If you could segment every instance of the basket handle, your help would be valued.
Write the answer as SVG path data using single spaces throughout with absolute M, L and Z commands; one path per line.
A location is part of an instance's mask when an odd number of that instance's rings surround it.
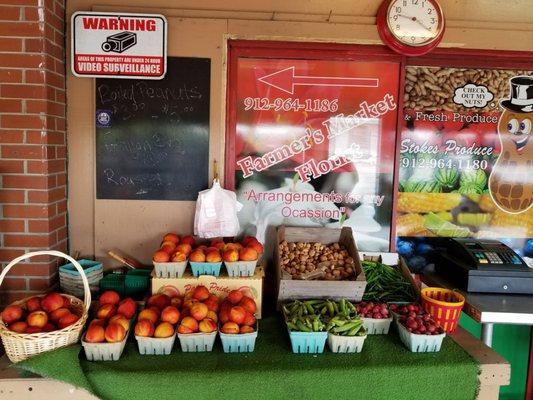
M 88 313 L 91 302 L 91 294 L 88 281 L 84 271 L 80 264 L 73 258 L 68 255 L 63 253 L 59 251 L 51 250 L 46 250 L 42 251 L 39 251 L 27 253 L 20 256 L 12 260 L 2 271 L 0 275 L 0 286 L 10 269 L 21 261 L 33 257 L 43 255 L 48 255 L 60 257 L 65 259 L 71 262 L 79 272 L 81 276 L 84 288 L 84 304 L 86 310 Z

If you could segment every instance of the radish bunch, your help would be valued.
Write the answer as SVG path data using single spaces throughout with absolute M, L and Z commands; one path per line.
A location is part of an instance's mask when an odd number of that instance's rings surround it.
M 389 318 L 389 310 L 387 304 L 383 303 L 365 302 L 361 302 L 356 305 L 357 309 L 357 313 L 364 318 L 381 319 L 385 319 Z

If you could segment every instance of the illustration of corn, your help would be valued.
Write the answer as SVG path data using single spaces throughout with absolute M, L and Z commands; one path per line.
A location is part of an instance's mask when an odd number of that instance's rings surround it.
M 424 224 L 424 217 L 419 214 L 405 214 L 397 217 L 397 236 L 409 236 L 417 234 L 425 229 Z
M 408 192 L 400 192 L 398 199 L 398 211 L 406 213 L 425 213 L 434 212 L 449 211 L 456 207 L 460 204 L 462 197 L 460 193 L 430 193 Z

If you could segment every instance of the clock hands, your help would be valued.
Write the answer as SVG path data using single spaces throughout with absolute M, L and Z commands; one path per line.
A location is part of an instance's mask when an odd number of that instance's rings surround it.
M 423 24 L 420 20 L 415 17 L 410 17 L 406 15 L 400 14 L 396 14 L 400 17 L 416 22 L 425 29 L 430 32 L 432 32 L 431 28 L 428 27 Z

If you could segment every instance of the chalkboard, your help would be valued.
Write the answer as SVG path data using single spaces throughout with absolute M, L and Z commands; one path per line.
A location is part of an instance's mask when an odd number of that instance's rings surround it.
M 196 200 L 198 192 L 206 188 L 208 183 L 208 169 L 210 82 L 210 59 L 169 57 L 167 61 L 167 74 L 163 80 L 119 79 L 96 79 L 96 182 L 98 199 L 170 200 Z

